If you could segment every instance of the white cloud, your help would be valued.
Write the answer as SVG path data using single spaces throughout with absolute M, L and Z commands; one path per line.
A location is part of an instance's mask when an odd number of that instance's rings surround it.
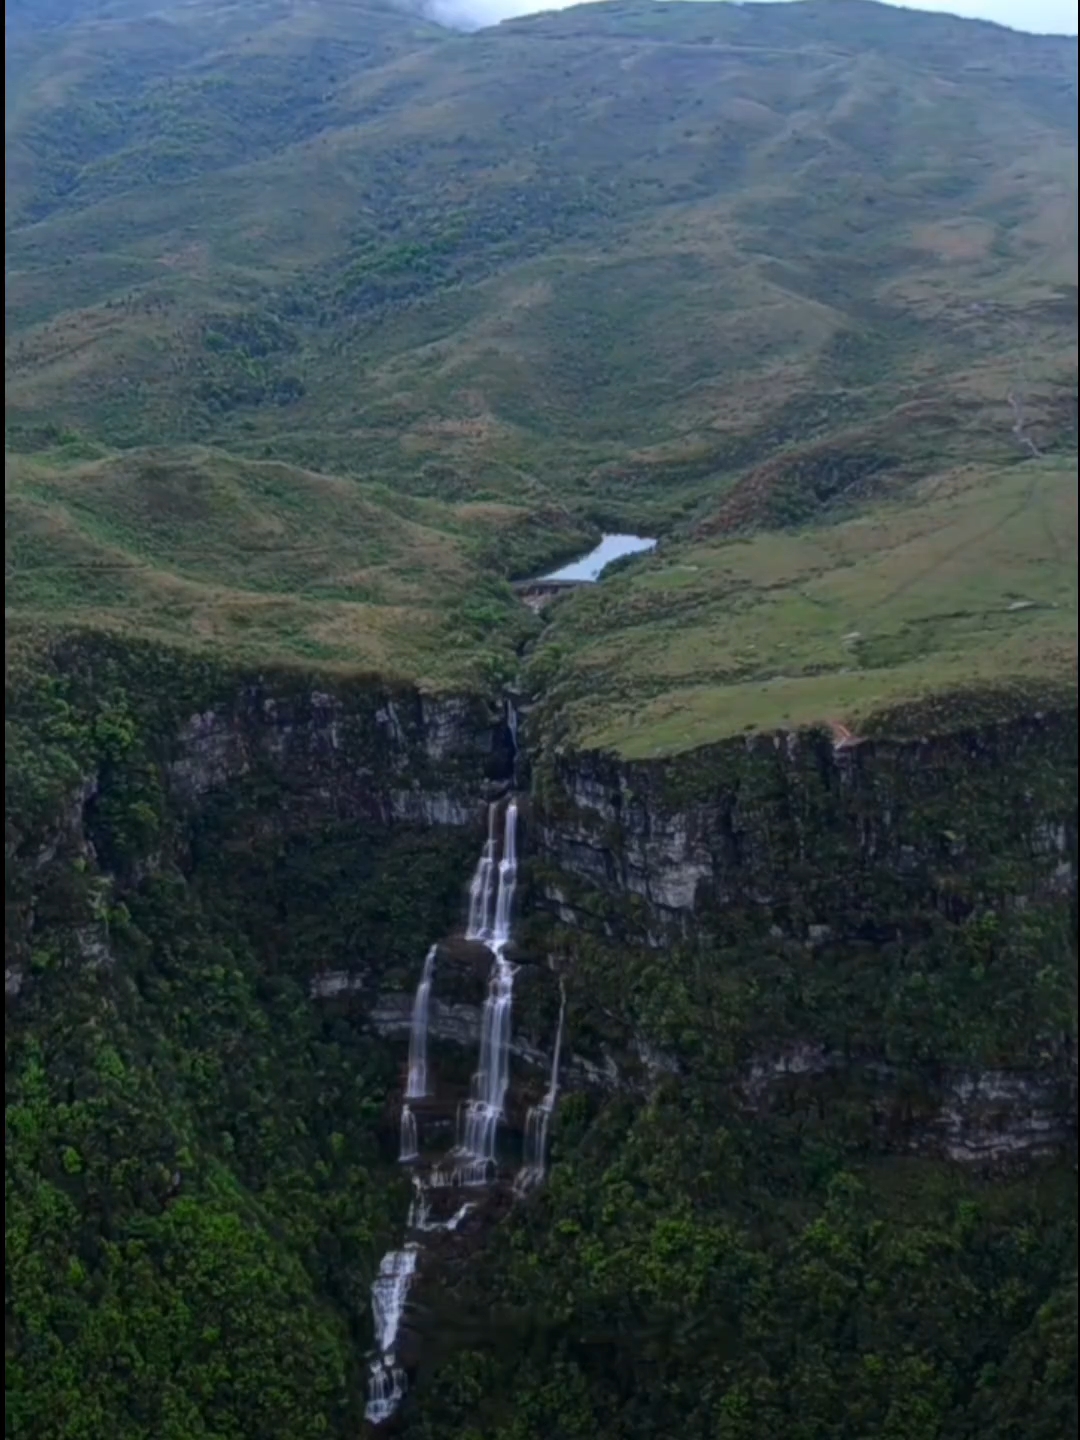
M 902 7 L 986 20 L 1018 30 L 1039 34 L 1077 35 L 1077 0 L 945 0 L 945 4 L 932 0 L 923 0 L 923 3 Z

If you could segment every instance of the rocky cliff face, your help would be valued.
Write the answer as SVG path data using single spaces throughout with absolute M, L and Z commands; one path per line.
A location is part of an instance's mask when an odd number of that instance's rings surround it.
M 824 1094 L 855 1093 L 860 1117 L 876 1145 L 974 1163 L 1054 1152 L 1069 1140 L 1075 1117 L 1075 1048 L 1068 1020 L 1024 1016 L 1034 1044 L 1015 1044 L 1001 1029 L 988 1039 L 962 1007 L 1000 1002 L 957 993 L 954 1019 L 935 1051 L 934 1024 L 906 1014 L 907 989 L 948 972 L 950 948 L 963 949 L 977 928 L 1039 915 L 1068 929 L 1076 874 L 1075 793 L 1068 780 L 1073 728 L 1068 718 L 1050 718 L 927 742 L 878 742 L 837 749 L 826 736 L 761 737 L 661 764 L 637 764 L 589 753 L 564 756 L 539 770 L 527 826 L 531 886 L 520 931 L 512 1047 L 517 1113 L 549 1066 L 557 973 L 565 976 L 572 996 L 561 1076 L 565 1089 L 646 1096 L 657 1083 L 679 1083 L 701 1064 L 693 1045 L 680 1049 L 678 1024 L 655 1013 L 654 996 L 671 987 L 698 1027 L 708 1007 L 687 994 L 713 992 L 748 976 L 749 989 L 777 986 L 780 973 L 791 995 L 767 1002 L 716 1043 L 723 1086 L 748 1111 L 821 1106 Z M 479 1040 L 485 971 L 451 943 L 441 948 L 429 1032 L 452 1102 L 465 1085 Z M 341 971 L 313 979 L 312 994 L 339 1002 L 404 1053 L 413 997 L 409 985 L 365 994 L 364 978 Z M 1035 927 L 1017 942 L 1033 948 L 1019 968 L 1036 969 L 1062 942 Z M 913 1051 L 909 1031 L 925 1035 L 926 1047 Z
M 288 672 L 249 677 L 192 662 L 172 661 L 160 694 L 139 687 L 139 664 L 94 654 L 71 664 L 76 700 L 65 702 L 64 724 L 81 743 L 64 761 L 82 773 L 43 819 L 22 829 L 9 823 L 6 848 L 9 863 L 7 993 L 15 996 L 25 982 L 36 931 L 59 920 L 94 950 L 103 911 L 145 880 L 177 866 L 197 884 L 214 878 L 228 890 L 241 871 L 262 865 L 264 889 L 273 891 L 275 864 L 283 883 L 300 889 L 332 852 L 341 855 L 333 880 L 347 884 L 348 865 L 388 918 L 380 860 L 396 847 L 396 895 L 408 894 L 407 850 L 415 843 L 428 859 L 415 867 L 422 883 L 444 836 L 451 849 L 433 880 L 434 925 L 441 925 L 450 868 L 455 892 L 464 883 L 466 858 L 483 829 L 486 797 L 511 783 L 515 750 L 503 707 L 474 696 L 437 696 L 365 679 L 320 684 Z M 371 963 L 360 931 L 355 932 L 356 966 Z M 418 892 L 414 909 L 421 925 L 427 896 Z M 269 895 L 283 914 L 293 897 Z M 65 897 L 59 911 L 49 897 L 60 890 Z M 331 876 L 320 880 L 328 904 Z M 85 714 L 81 735 L 70 719 Z
M 874 1144 L 937 1154 L 958 1161 L 998 1161 L 1059 1148 L 1075 1131 L 1076 1080 L 1073 904 L 1076 890 L 1075 716 L 1050 715 L 931 740 L 878 740 L 837 747 L 827 735 L 755 736 L 662 762 L 629 762 L 597 753 L 559 755 L 540 768 L 533 810 L 534 902 L 552 926 L 551 946 L 568 956 L 573 988 L 571 1039 L 592 1063 L 593 1080 L 640 1086 L 711 1061 L 680 1050 L 677 1035 L 716 1026 L 716 1053 L 728 1052 L 724 1081 L 749 1109 L 818 1105 L 846 1085 Z M 747 1009 L 737 1034 L 708 1015 L 718 1004 Z M 1058 997 L 1042 1009 L 1031 992 L 1036 971 Z M 1012 1005 L 1030 1028 L 1026 1041 L 1000 1017 Z
M 549 1069 L 560 974 L 570 987 L 563 1069 L 565 1087 L 642 1095 L 720 1057 L 721 1084 L 747 1108 L 816 1103 L 819 1092 L 857 1074 L 863 1114 L 883 1143 L 975 1160 L 1050 1149 L 1066 1140 L 1075 1110 L 1074 996 L 1033 1001 L 1025 964 L 1060 979 L 1059 951 L 1070 944 L 1076 881 L 1075 717 L 1051 715 L 931 740 L 875 740 L 837 748 L 826 735 L 755 736 L 661 762 L 628 762 L 595 752 L 537 756 L 526 825 L 526 869 L 514 1009 L 515 1110 L 536 1093 Z M 210 900 L 242 914 L 253 944 L 323 1003 L 405 1052 L 412 996 L 427 945 L 444 939 L 430 1022 L 452 1098 L 467 1085 L 478 1041 L 487 967 L 458 943 L 461 898 L 482 841 L 485 801 L 524 775 L 502 702 L 363 681 L 317 684 L 297 675 L 239 677 L 208 672 L 147 713 L 139 742 L 119 759 L 106 749 L 73 789 L 46 834 L 8 837 L 17 879 L 9 891 L 8 996 L 24 986 L 36 933 L 60 917 L 80 963 L 108 963 L 107 909 L 153 874 L 177 865 Z M 940 1015 L 974 1016 L 984 1007 L 1017 1010 L 1016 1035 L 1001 1020 L 983 1033 L 973 1018 L 950 1028 Z M 722 1008 L 739 1017 L 709 1041 L 686 1037 Z M 955 979 L 989 967 L 990 981 L 1008 969 L 1015 992 Z M 144 838 L 117 843 L 130 816 L 156 812 Z
M 533 818 L 541 904 L 566 921 L 612 933 L 623 929 L 638 941 L 658 947 L 705 925 L 733 906 L 798 917 L 810 942 L 873 921 L 851 903 L 885 879 L 949 902 L 949 895 L 992 885 L 1013 902 L 1076 893 L 1075 717 L 1051 716 L 933 740 L 878 742 L 838 747 L 823 733 L 752 736 L 667 761 L 626 762 L 596 752 L 557 757 L 540 790 Z M 993 875 L 1007 861 L 1011 874 Z
M 166 767 L 171 790 L 189 809 L 199 806 L 209 794 L 260 776 L 277 783 L 291 823 L 354 818 L 383 824 L 404 823 L 441 826 L 476 825 L 487 782 L 508 782 L 513 771 L 513 747 L 501 708 L 474 697 L 430 696 L 417 691 L 351 687 L 338 694 L 316 689 L 276 693 L 273 685 L 248 685 L 229 702 L 192 714 L 181 726 Z

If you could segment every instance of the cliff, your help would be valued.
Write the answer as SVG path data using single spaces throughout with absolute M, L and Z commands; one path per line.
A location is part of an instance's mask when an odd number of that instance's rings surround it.
M 992 1159 L 1065 1142 L 1075 1105 L 1075 1048 L 1068 958 L 1076 886 L 1075 715 L 1056 712 L 925 738 L 879 738 L 839 746 L 823 732 L 751 736 L 662 761 L 629 761 L 603 752 L 541 752 L 532 756 L 533 790 L 525 824 L 526 885 L 516 953 L 523 975 L 515 1000 L 513 1049 L 526 1098 L 547 1072 L 557 1007 L 555 977 L 569 980 L 566 1084 L 647 1094 L 661 1076 L 685 1075 L 700 1058 L 678 1043 L 676 1015 L 723 991 L 739 1005 L 709 1051 L 748 1106 L 775 1104 L 770 1095 L 855 1075 L 883 1143 L 928 1146 L 955 1158 Z M 454 941 L 490 795 L 527 776 L 502 699 L 431 694 L 374 679 L 333 681 L 292 672 L 245 675 L 151 650 L 79 641 L 60 657 L 70 676 L 66 716 L 84 708 L 75 778 L 27 834 L 8 824 L 8 995 L 24 986 L 35 932 L 63 917 L 72 952 L 98 964 L 110 957 L 106 911 L 156 872 L 175 868 L 215 904 L 233 904 L 251 938 L 316 999 L 401 1049 L 421 959 L 432 939 L 445 939 L 431 1014 L 431 1036 L 456 1087 L 466 1081 L 479 1037 L 486 964 Z
M 7 989 L 13 995 L 21 988 L 44 897 L 72 871 L 97 877 L 98 905 L 121 898 L 149 875 L 177 867 L 197 884 L 215 876 L 228 886 L 252 882 L 261 867 L 264 898 L 281 907 L 302 903 L 303 875 L 322 885 L 343 882 L 351 854 L 358 880 L 376 890 L 396 836 L 417 836 L 420 850 L 432 852 L 444 836 L 452 852 L 435 895 L 418 885 L 412 897 L 416 930 L 439 929 L 456 905 L 469 855 L 482 828 L 486 793 L 509 783 L 515 753 L 502 706 L 475 696 L 434 695 L 374 678 L 336 680 L 283 669 L 253 674 L 146 645 L 125 645 L 85 636 L 66 640 L 53 656 L 57 678 L 12 690 L 8 748 L 15 761 L 6 840 L 9 867 Z M 315 881 L 328 860 L 338 869 Z M 94 920 L 83 896 L 84 924 Z
M 594 752 L 553 755 L 539 770 L 533 823 L 536 904 L 551 920 L 555 946 L 566 948 L 579 1047 L 582 1018 L 597 1057 L 630 1074 L 684 1073 L 698 1062 L 723 1070 L 748 1105 L 811 1104 L 816 1091 L 836 1091 L 840 1073 L 860 1097 L 858 1123 L 887 1148 L 921 1148 L 959 1160 L 1008 1159 L 1027 1149 L 1044 1153 L 1069 1139 L 1075 1124 L 1076 1061 L 1072 918 L 1076 889 L 1076 714 L 1052 713 L 927 738 L 870 740 L 841 746 L 819 733 L 753 736 L 664 761 L 630 761 Z M 692 1056 L 678 1040 L 682 1015 L 700 1032 Z
M 39 1333 L 73 1335 L 79 1375 L 93 1374 L 99 1339 L 87 1281 L 143 1286 L 164 1314 L 178 1292 L 192 1317 L 206 1314 L 205 1275 L 221 1252 L 236 1260 L 222 1292 L 256 1333 L 278 1312 L 296 1323 L 267 1361 L 277 1380 L 245 1361 L 249 1412 L 296 1435 L 352 1432 L 361 1421 L 374 1266 L 400 1239 L 410 1191 L 396 1157 L 412 1002 L 425 953 L 437 941 L 429 1032 L 434 1086 L 420 1117 L 432 1145 L 449 1148 L 476 1063 L 491 955 L 461 936 L 464 891 L 481 849 L 486 802 L 532 775 L 522 808 L 509 1093 L 499 1146 L 506 1180 L 521 1160 L 527 1112 L 547 1088 L 563 993 L 567 1004 L 549 1183 L 522 1199 L 500 1184 L 423 1268 L 403 1346 L 416 1382 L 399 1424 L 418 1440 L 472 1423 L 460 1376 L 496 1398 L 518 1386 L 513 1354 L 558 1348 L 570 1390 L 602 1408 L 614 1365 L 594 1327 L 613 1325 L 639 1360 L 654 1342 L 608 1284 L 663 1317 L 671 1266 L 685 1322 L 753 1337 L 748 1319 L 726 1312 L 748 1274 L 769 1275 L 768 1335 L 788 1310 L 813 1325 L 795 1262 L 829 1225 L 865 1260 L 870 1325 L 894 1326 L 885 1276 L 907 1207 L 957 1270 L 939 1324 L 953 1327 L 973 1286 L 991 1309 L 1002 1284 L 1026 1286 L 986 1343 L 1003 1364 L 1054 1287 L 1070 1233 L 1059 1178 L 1070 1179 L 1075 1133 L 1076 715 L 1063 712 L 838 746 L 825 734 L 756 735 L 658 762 L 542 746 L 519 756 L 503 700 L 293 671 L 248 672 L 156 649 L 74 637 L 42 680 L 9 690 L 8 951 L 10 1121 L 17 1136 L 14 1262 L 23 1312 Z M 746 1338 L 730 1353 L 771 1376 L 782 1430 L 797 1358 Z M 579 1434 L 531 1360 L 520 1373 L 539 1432 Z M 58 1370 L 31 1346 L 15 1345 L 23 1394 L 47 1394 Z M 189 1388 L 209 1384 L 203 1332 L 184 1328 L 175 1343 Z M 703 1385 L 672 1312 L 673 1355 L 689 1414 Z M 980 1257 L 1028 1225 L 1040 1236 L 1037 1278 L 1020 1242 L 991 1274 Z M 735 1265 L 724 1300 L 703 1278 Z M 932 1368 L 955 1341 L 924 1344 Z M 260 1269 L 243 1258 L 249 1243 L 269 1258 Z M 143 1274 L 145 1235 L 159 1256 Z M 983 1218 L 954 1221 L 957 1203 Z
M 1075 715 L 1056 713 L 917 741 L 870 740 L 838 747 L 824 732 L 754 735 L 666 761 L 626 761 L 596 751 L 558 755 L 542 778 L 535 827 L 537 862 L 547 876 L 540 893 L 551 912 L 573 914 L 586 926 L 604 925 L 598 911 L 578 908 L 558 886 L 562 875 L 570 891 L 590 886 L 598 896 L 621 901 L 620 912 L 640 940 L 657 945 L 713 924 L 725 909 L 746 907 L 801 923 L 805 935 L 838 933 L 849 937 L 882 921 L 863 912 L 864 901 L 889 892 L 921 893 L 938 910 L 974 903 L 979 893 L 1020 901 L 1074 893 L 1076 881 Z M 636 900 L 644 901 L 640 924 L 632 920 Z

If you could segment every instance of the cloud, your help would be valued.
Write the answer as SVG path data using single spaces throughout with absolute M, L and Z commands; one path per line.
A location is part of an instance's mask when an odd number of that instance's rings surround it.
M 495 25 L 504 20 L 566 8 L 573 4 L 581 3 L 581 0 L 555 0 L 551 3 L 532 3 L 528 0 L 418 0 L 414 5 L 405 0 L 401 7 L 415 12 L 448 28 L 464 31 L 471 31 Z
M 1042 34 L 1076 35 L 1077 29 L 1076 0 L 921 0 L 921 3 L 902 7 L 987 20 L 1019 30 Z M 420 0 L 415 4 L 404 3 L 403 7 L 421 14 L 449 28 L 465 31 L 471 31 L 494 25 L 506 19 L 567 8 L 581 0 L 553 0 L 539 4 L 534 0 Z M 701 3 L 733 3 L 733 0 L 701 0 Z

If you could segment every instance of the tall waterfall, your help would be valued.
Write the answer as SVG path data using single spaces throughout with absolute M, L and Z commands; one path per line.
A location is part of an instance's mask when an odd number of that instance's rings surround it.
M 517 863 L 516 859 L 517 803 L 511 798 L 506 807 L 502 856 L 499 863 L 494 927 L 490 947 L 497 958 L 511 939 L 511 924 L 513 903 L 516 887 Z
M 433 1231 L 453 1232 L 475 1206 L 473 1201 L 462 1203 L 445 1219 L 433 1218 L 432 1197 L 440 1190 L 487 1184 L 495 1169 L 497 1130 L 503 1115 L 508 1088 L 512 993 L 515 968 L 507 959 L 517 880 L 518 805 L 512 798 L 489 806 L 487 838 L 470 884 L 466 940 L 482 942 L 491 953 L 492 963 L 482 1018 L 479 1061 L 452 1161 L 454 1168 L 432 1167 L 426 1178 L 413 1172 L 414 1196 L 405 1228 L 414 1237 Z M 404 1395 L 406 1376 L 396 1357 L 397 1338 L 419 1252 L 419 1241 L 413 1238 L 403 1248 L 384 1255 L 371 1291 L 378 1354 L 371 1364 L 366 1417 L 378 1425 L 393 1415 Z M 432 946 L 425 959 L 412 1010 L 407 1083 L 401 1117 L 401 1161 L 419 1161 L 417 1118 L 408 1100 L 419 1100 L 429 1093 L 427 1054 L 429 1003 L 438 947 Z M 528 1113 L 525 1161 L 517 1181 L 520 1188 L 543 1176 L 548 1125 L 556 1097 L 565 1003 L 562 995 L 550 1083 L 542 1101 Z
M 464 1126 L 459 1145 L 459 1171 L 463 1184 L 485 1184 L 494 1165 L 497 1128 L 503 1114 L 509 1079 L 509 1051 L 512 993 L 515 968 L 504 956 L 511 937 L 512 910 L 516 885 L 517 804 L 511 798 L 505 812 L 501 858 L 498 863 L 492 924 L 474 938 L 483 938 L 492 952 L 493 962 L 482 1018 L 479 1066 L 473 1080 L 472 1095 L 465 1108 Z M 489 836 L 497 830 L 494 814 L 489 822 Z M 482 878 L 479 867 L 473 885 Z
M 545 1177 L 547 1142 L 551 1117 L 556 1104 L 566 1001 L 564 984 L 560 978 L 560 1003 L 550 1077 L 548 1088 L 540 1102 L 528 1110 L 526 1118 L 523 1163 L 515 1181 L 515 1191 L 520 1194 Z

